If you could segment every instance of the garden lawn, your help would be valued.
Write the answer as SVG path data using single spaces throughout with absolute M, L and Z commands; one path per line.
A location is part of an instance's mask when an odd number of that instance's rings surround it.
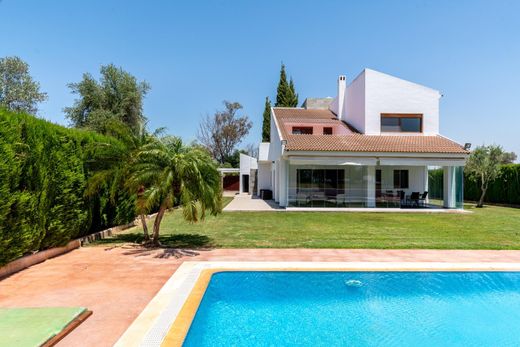
M 210 247 L 229 248 L 383 248 L 392 249 L 415 248 L 442 249 L 520 249 L 520 209 L 490 206 L 479 210 L 467 204 L 466 209 L 473 212 L 468 214 L 420 213 L 378 213 L 356 212 L 225 212 L 216 217 L 210 216 L 203 222 L 193 224 L 183 221 L 181 211 L 177 210 L 166 214 L 161 226 L 161 243 L 173 247 L 196 248 Z M 111 239 L 100 241 L 104 243 L 141 241 L 141 227 L 135 227 Z
M 0 346 L 32 347 L 42 345 L 66 328 L 71 322 L 81 314 L 85 312 L 85 308 L 71 307 L 42 307 L 40 308 L 0 308 Z

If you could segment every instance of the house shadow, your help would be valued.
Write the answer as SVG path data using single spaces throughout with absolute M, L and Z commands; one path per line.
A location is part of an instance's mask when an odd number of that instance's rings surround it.
M 201 251 L 207 251 L 212 249 L 213 244 L 211 239 L 205 235 L 195 234 L 175 234 L 160 236 L 159 240 L 162 247 L 147 247 L 142 245 L 144 239 L 142 233 L 126 233 L 115 235 L 111 238 L 100 240 L 96 243 L 101 244 L 109 244 L 113 247 L 109 247 L 105 250 L 110 250 L 119 246 L 124 249 L 123 255 L 132 255 L 137 257 L 144 256 L 151 256 L 155 258 L 165 259 L 173 257 L 177 259 L 184 257 L 193 257 L 199 255 Z M 117 245 L 119 243 L 122 245 Z

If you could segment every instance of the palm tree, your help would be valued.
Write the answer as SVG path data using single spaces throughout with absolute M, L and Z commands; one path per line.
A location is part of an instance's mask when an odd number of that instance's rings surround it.
M 159 238 L 161 222 L 167 209 L 177 206 L 182 207 L 184 219 L 191 222 L 196 222 L 204 219 L 208 210 L 213 216 L 221 212 L 221 195 L 220 175 L 214 162 L 208 153 L 202 148 L 195 146 L 185 146 L 179 138 L 168 136 L 145 145 L 139 152 L 130 178 L 136 184 L 140 184 L 146 187 L 145 193 L 147 206 L 160 206 L 154 221 L 151 244 L 155 246 L 160 246 Z
M 149 143 L 162 132 L 162 128 L 157 130 L 152 134 L 149 134 L 144 127 L 137 133 L 133 131 L 126 125 L 118 121 L 112 121 L 106 124 L 105 134 L 115 139 L 115 141 L 103 143 L 96 143 L 93 148 L 93 160 L 91 160 L 90 165 L 94 173 L 88 180 L 86 194 L 91 197 L 96 194 L 106 186 L 109 191 L 109 197 L 112 203 L 115 203 L 117 197 L 122 191 L 126 191 L 130 194 L 136 196 L 136 211 L 140 218 L 142 224 L 144 235 L 144 240 L 148 242 L 149 236 L 145 214 L 147 210 L 144 203 L 144 186 L 134 186 L 128 179 L 134 160 L 139 151 L 145 144 Z

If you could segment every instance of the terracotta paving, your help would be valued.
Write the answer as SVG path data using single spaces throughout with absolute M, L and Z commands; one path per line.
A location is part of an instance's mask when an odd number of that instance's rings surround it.
M 144 252 L 129 246 L 112 248 L 98 246 L 82 248 L 34 266 L 0 281 L 0 307 L 49 306 L 84 306 L 93 311 L 93 315 L 85 322 L 59 343 L 59 346 L 111 346 L 121 335 L 183 261 L 189 260 L 240 261 L 373 261 L 480 262 L 520 262 L 520 251 L 454 250 L 348 250 L 308 249 L 218 249 L 193 253 L 188 251 L 180 258 L 176 258 L 174 254 L 162 251 Z

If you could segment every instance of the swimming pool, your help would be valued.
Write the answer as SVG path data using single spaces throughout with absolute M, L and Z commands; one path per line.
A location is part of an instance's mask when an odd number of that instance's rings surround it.
M 520 344 L 520 272 L 400 272 L 290 271 L 225 271 L 213 273 L 207 287 L 199 288 L 203 295 L 184 342 L 184 346 L 346 346 L 451 346 L 503 346 Z

